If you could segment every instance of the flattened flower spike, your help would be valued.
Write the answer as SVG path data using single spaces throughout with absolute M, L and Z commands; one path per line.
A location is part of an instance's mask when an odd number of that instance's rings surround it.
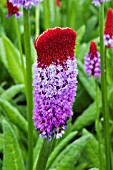
M 77 79 L 77 73 L 78 73 L 76 64 L 76 60 L 74 56 L 74 49 L 76 37 L 76 34 L 72 29 L 68 28 L 52 28 L 54 29 L 49 29 L 40 35 L 36 40 L 34 44 L 38 55 L 37 61 L 34 65 L 34 79 L 33 83 L 34 89 L 33 93 L 34 95 L 34 108 L 33 112 L 34 114 L 33 116 L 34 124 L 37 130 L 40 131 L 40 137 L 43 138 L 47 138 L 50 140 L 53 138 L 60 138 L 64 132 L 66 128 L 67 120 L 73 115 L 72 110 L 72 105 L 74 101 L 74 97 L 76 96 L 76 92 L 77 86 L 76 87 Z
M 90 52 L 87 53 L 84 59 L 84 65 L 85 71 L 88 77 L 89 75 L 89 77 L 94 76 L 96 79 L 99 75 L 100 77 L 100 55 L 98 51 L 97 52 L 96 44 L 93 40 L 90 44 Z

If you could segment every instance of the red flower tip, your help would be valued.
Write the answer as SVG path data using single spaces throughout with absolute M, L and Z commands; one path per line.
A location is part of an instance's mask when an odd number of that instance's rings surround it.
M 94 58 L 95 54 L 96 56 L 97 48 L 96 44 L 93 40 L 90 44 L 90 52 L 92 55 L 91 59 L 92 58 Z
M 104 34 L 109 34 L 107 35 L 113 36 L 113 9 L 111 8 L 109 8 L 106 16 L 106 20 L 105 27 Z
M 74 31 L 70 28 L 65 28 L 55 27 L 57 28 L 49 29 L 43 33 L 36 39 L 34 44 L 38 55 L 38 61 L 41 65 L 46 66 L 48 66 L 54 62 L 56 64 L 64 64 L 62 63 L 68 59 L 68 57 L 74 58 L 74 49 L 76 38 L 76 32 Z
M 11 3 L 7 0 L 7 3 L 8 13 L 11 17 L 14 13 L 15 15 L 19 10 L 17 7 L 12 5 L 12 3 Z
M 56 0 L 56 4 L 59 8 L 61 5 L 61 4 L 60 0 Z

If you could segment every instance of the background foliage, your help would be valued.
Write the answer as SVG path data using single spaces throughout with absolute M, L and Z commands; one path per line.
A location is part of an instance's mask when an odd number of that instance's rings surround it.
M 66 132 L 61 139 L 56 140 L 55 146 L 50 155 L 47 165 L 47 170 L 86 170 L 93 168 L 92 170 L 96 170 L 100 167 L 99 158 L 98 139 L 96 133 L 96 122 L 95 124 L 96 116 L 96 90 L 94 78 L 87 78 L 84 72 L 83 60 L 85 55 L 88 52 L 90 40 L 96 40 L 99 49 L 99 37 L 98 39 L 99 31 L 98 23 L 99 17 L 99 9 L 95 7 L 91 4 L 91 0 L 61 0 L 61 7 L 56 6 L 55 0 L 46 0 L 37 7 L 32 8 L 30 11 L 31 21 L 30 19 L 31 28 L 32 60 L 34 63 L 36 55 L 33 44 L 36 37 L 43 31 L 48 28 L 58 26 L 65 27 L 65 26 L 73 28 L 77 33 L 77 43 L 75 51 L 79 73 L 78 76 L 78 85 L 77 94 L 73 108 L 74 116 L 68 123 Z M 2 0 L 0 3 L 0 170 L 23 170 L 27 169 L 27 149 L 28 145 L 27 136 L 27 125 L 26 100 L 24 84 L 24 79 L 16 35 L 15 26 L 15 18 L 13 17 L 6 19 L 7 10 L 6 5 L 6 1 Z M 111 127 L 110 132 L 113 133 L 113 70 L 113 51 L 109 51 L 107 54 L 108 61 L 107 66 L 108 99 L 109 103 L 111 122 Z M 38 132 L 37 133 L 34 128 L 34 147 L 33 170 L 36 170 L 36 165 L 39 153 L 40 147 L 42 143 L 42 139 L 38 139 Z M 23 44 L 23 18 L 21 17 L 18 21 L 22 42 Z M 98 90 L 99 108 L 100 116 L 102 112 L 101 107 L 100 80 L 98 80 Z M 101 137 L 103 140 L 103 119 L 100 118 Z M 104 150 L 104 142 L 101 147 L 103 154 L 103 170 L 105 170 L 104 159 L 105 159 Z M 105 3 L 105 12 L 109 7 L 113 7 L 113 2 Z M 23 47 L 23 54 L 24 52 L 24 45 Z

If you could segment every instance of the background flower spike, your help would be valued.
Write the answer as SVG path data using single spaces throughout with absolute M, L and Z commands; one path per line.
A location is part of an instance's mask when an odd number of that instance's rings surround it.
M 104 34 L 104 41 L 105 45 L 109 48 L 113 48 L 113 9 L 111 8 L 109 8 L 106 16 L 106 20 Z
M 34 114 L 33 118 L 36 129 L 40 131 L 40 137 L 43 138 L 47 138 L 50 140 L 53 138 L 60 138 L 64 132 L 66 128 L 66 124 L 68 119 L 73 115 L 72 110 L 72 105 L 74 101 L 74 97 L 76 96 L 76 92 L 77 86 L 76 87 L 77 80 L 77 76 L 78 72 L 76 67 L 76 60 L 74 56 L 74 49 L 76 38 L 76 33 L 70 28 L 61 28 L 57 28 L 49 29 L 40 35 L 36 40 L 34 44 L 37 52 L 38 56 L 37 62 L 34 65 L 34 79 L 33 83 L 34 89 L 34 111 L 33 109 Z
M 102 4 L 100 3 L 111 1 L 109 0 L 92 0 L 92 3 L 96 6 L 100 6 Z
M 88 77 L 89 76 L 90 78 L 90 76 L 94 76 L 95 78 L 99 76 L 100 74 L 100 55 L 97 49 L 96 44 L 93 40 L 90 44 L 90 52 L 87 53 L 85 57 L 84 62 L 85 71 Z
M 18 19 L 22 14 L 22 12 L 20 12 L 17 6 L 12 6 L 14 5 L 10 2 L 8 1 L 10 0 L 7 0 L 7 4 L 8 14 L 7 13 L 6 17 L 9 18 L 13 15 L 15 15 Z
M 31 6 L 36 6 L 42 1 L 44 0 L 9 0 L 9 2 L 11 2 L 14 6 L 26 8 L 27 9 L 33 7 Z

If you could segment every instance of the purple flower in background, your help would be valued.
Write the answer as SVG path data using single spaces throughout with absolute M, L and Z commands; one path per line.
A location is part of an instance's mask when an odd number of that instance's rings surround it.
M 113 9 L 111 8 L 109 8 L 107 12 L 105 25 L 104 34 L 104 42 L 107 48 L 112 48 L 113 50 Z
M 96 79 L 99 75 L 100 77 L 100 55 L 98 51 L 97 52 L 96 44 L 93 40 L 90 44 L 90 52 L 87 53 L 85 57 L 84 62 L 85 71 L 87 75 L 87 76 L 91 77 L 89 76 L 94 76 Z
M 37 62 L 34 65 L 34 79 L 33 83 L 34 89 L 33 93 L 34 95 L 34 108 L 33 112 L 34 114 L 33 116 L 34 124 L 37 130 L 40 131 L 40 137 L 43 138 L 47 138 L 50 140 L 53 138 L 60 138 L 64 133 L 65 128 L 66 130 L 66 124 L 68 119 L 73 115 L 72 110 L 72 105 L 74 101 L 74 97 L 76 96 L 76 92 L 77 86 L 76 87 L 77 79 L 77 73 L 78 73 L 77 69 L 76 60 L 74 56 L 74 49 L 76 37 L 76 34 L 72 29 L 68 28 L 54 28 L 46 31 L 36 39 L 35 44 L 35 46 L 38 56 Z
M 100 3 L 111 1 L 109 0 L 92 0 L 92 3 L 96 6 L 100 6 L 102 4 Z
M 22 12 L 20 12 L 17 6 L 13 6 L 13 4 L 8 1 L 10 0 L 7 0 L 7 4 L 8 14 L 7 13 L 6 17 L 9 18 L 13 15 L 15 15 L 18 19 L 22 14 Z
M 9 0 L 9 2 L 11 2 L 14 6 L 26 8 L 27 9 L 33 7 L 31 6 L 36 6 L 42 1 L 44 0 Z

